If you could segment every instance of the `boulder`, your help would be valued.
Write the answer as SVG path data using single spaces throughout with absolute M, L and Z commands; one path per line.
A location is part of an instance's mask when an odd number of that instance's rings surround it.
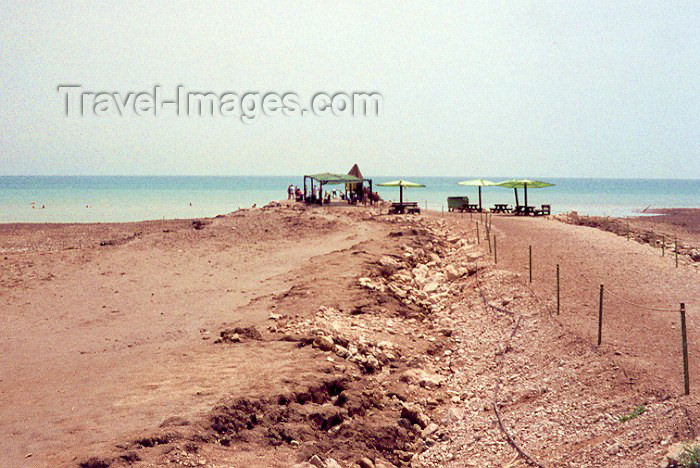
M 327 336 L 322 335 L 317 337 L 313 342 L 313 346 L 318 348 L 324 351 L 328 351 L 332 350 L 334 346 L 334 342 L 332 338 Z
M 421 437 L 424 439 L 429 437 L 437 431 L 439 427 L 438 425 L 434 423 L 430 423 L 421 432 Z
M 446 278 L 447 276 L 448 281 L 452 281 L 461 277 L 464 273 L 465 272 L 461 272 L 458 268 L 453 265 L 448 265 L 445 270 Z
M 435 388 L 441 386 L 445 381 L 445 377 L 427 372 L 421 369 L 414 368 L 406 371 L 401 376 L 400 380 L 408 383 L 418 385 L 425 388 Z
M 411 424 L 416 424 L 423 429 L 427 427 L 430 423 L 429 417 L 423 413 L 421 407 L 415 404 L 406 403 L 402 403 L 402 407 L 401 418 L 407 419 Z

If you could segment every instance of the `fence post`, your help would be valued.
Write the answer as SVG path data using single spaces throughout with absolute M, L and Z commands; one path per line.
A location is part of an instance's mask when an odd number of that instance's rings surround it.
M 629 222 L 627 222 L 626 225 L 626 235 L 628 241 L 630 238 L 630 233 Z
M 603 309 L 603 301 L 604 287 L 602 283 L 600 286 L 599 308 L 598 327 L 598 336 L 597 345 L 600 346 L 602 342 L 602 331 Z
M 561 314 L 560 313 L 560 267 L 558 263 L 556 266 L 556 291 L 557 311 L 557 315 Z
M 678 268 L 678 244 L 677 237 L 674 242 L 675 260 L 675 267 Z
M 492 253 L 492 248 L 491 241 L 490 230 L 488 224 L 486 224 L 486 239 L 488 242 L 489 249 L 489 253 Z
M 682 342 L 683 360 L 684 372 L 684 385 L 685 395 L 689 395 L 690 393 L 689 373 L 688 352 L 687 345 L 686 322 L 685 304 L 681 302 L 680 307 L 681 324 Z
M 530 244 L 529 249 L 529 282 L 532 283 L 532 247 Z
M 497 264 L 497 250 L 496 235 L 493 235 L 493 243 L 494 263 Z
M 480 240 L 479 225 L 479 221 L 476 221 L 476 230 L 477 244 L 480 244 Z
M 662 238 L 662 257 L 666 256 L 665 255 L 665 242 L 666 244 L 665 234 Z

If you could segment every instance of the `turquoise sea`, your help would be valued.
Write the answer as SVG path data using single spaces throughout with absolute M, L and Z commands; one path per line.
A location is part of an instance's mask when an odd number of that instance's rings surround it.
M 255 204 L 260 206 L 277 199 L 286 199 L 286 189 L 289 184 L 302 185 L 302 176 L 278 176 L 174 177 L 168 176 L 146 177 L 84 176 L 0 176 L 0 222 L 119 222 L 158 219 L 205 217 L 226 213 Z M 553 187 L 528 190 L 528 200 L 530 205 L 551 204 L 553 212 L 577 211 L 584 214 L 620 216 L 637 214 L 647 207 L 700 207 L 700 179 L 684 180 L 654 179 L 603 179 L 549 178 L 544 180 L 557 184 Z M 384 199 L 398 199 L 397 188 L 376 187 L 376 183 L 401 178 L 425 184 L 426 188 L 408 189 L 405 194 L 406 200 L 419 201 L 424 208 L 426 202 L 429 209 L 442 210 L 448 196 L 469 196 L 474 203 L 478 202 L 477 188 L 458 186 L 457 182 L 478 176 L 451 177 L 383 176 L 373 178 L 375 186 Z M 497 187 L 486 187 L 481 190 L 485 207 L 496 203 L 514 203 L 513 190 Z M 512 178 L 512 176 L 487 177 L 496 181 Z

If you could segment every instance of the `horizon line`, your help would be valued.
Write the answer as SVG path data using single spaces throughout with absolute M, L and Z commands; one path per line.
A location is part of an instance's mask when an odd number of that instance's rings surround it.
M 230 174 L 226 175 L 198 174 L 142 174 L 138 175 L 118 174 L 0 174 L 0 177 L 104 177 L 163 178 L 170 177 L 174 178 L 199 177 L 219 178 L 240 177 L 279 177 L 292 178 L 303 177 L 309 174 Z M 594 180 L 669 180 L 700 181 L 700 178 L 666 177 L 600 177 L 588 176 L 584 177 L 562 176 L 537 176 L 532 179 L 542 178 L 561 179 Z M 394 175 L 374 175 L 369 178 L 392 178 L 397 177 L 402 178 L 407 177 L 418 178 L 422 177 L 429 178 L 465 178 L 474 176 L 446 176 L 424 175 Z M 501 176 L 483 176 L 475 178 L 503 178 L 512 179 L 519 177 Z

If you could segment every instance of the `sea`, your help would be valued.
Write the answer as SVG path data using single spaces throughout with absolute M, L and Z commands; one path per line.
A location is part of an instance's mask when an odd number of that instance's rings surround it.
M 145 220 L 210 217 L 257 205 L 262 206 L 271 201 L 287 198 L 287 187 L 291 184 L 302 186 L 303 176 L 291 176 L 0 176 L 0 223 L 86 223 L 133 222 Z M 528 205 L 550 204 L 554 213 L 576 211 L 580 214 L 611 216 L 641 215 L 648 208 L 700 207 L 700 179 L 639 179 L 549 178 L 543 180 L 555 184 L 552 188 L 528 189 Z M 457 182 L 477 177 L 372 176 L 375 190 L 386 200 L 398 200 L 398 187 L 377 187 L 379 183 L 401 178 L 424 184 L 426 188 L 410 188 L 405 190 L 403 199 L 418 202 L 422 208 L 439 211 L 446 210 L 448 196 L 468 196 L 471 203 L 478 203 L 477 187 L 459 186 Z M 483 206 L 503 203 L 515 204 L 514 190 L 498 187 L 482 187 Z M 507 180 L 513 176 L 487 178 L 496 181 Z M 523 192 L 519 190 L 520 203 L 524 198 Z

